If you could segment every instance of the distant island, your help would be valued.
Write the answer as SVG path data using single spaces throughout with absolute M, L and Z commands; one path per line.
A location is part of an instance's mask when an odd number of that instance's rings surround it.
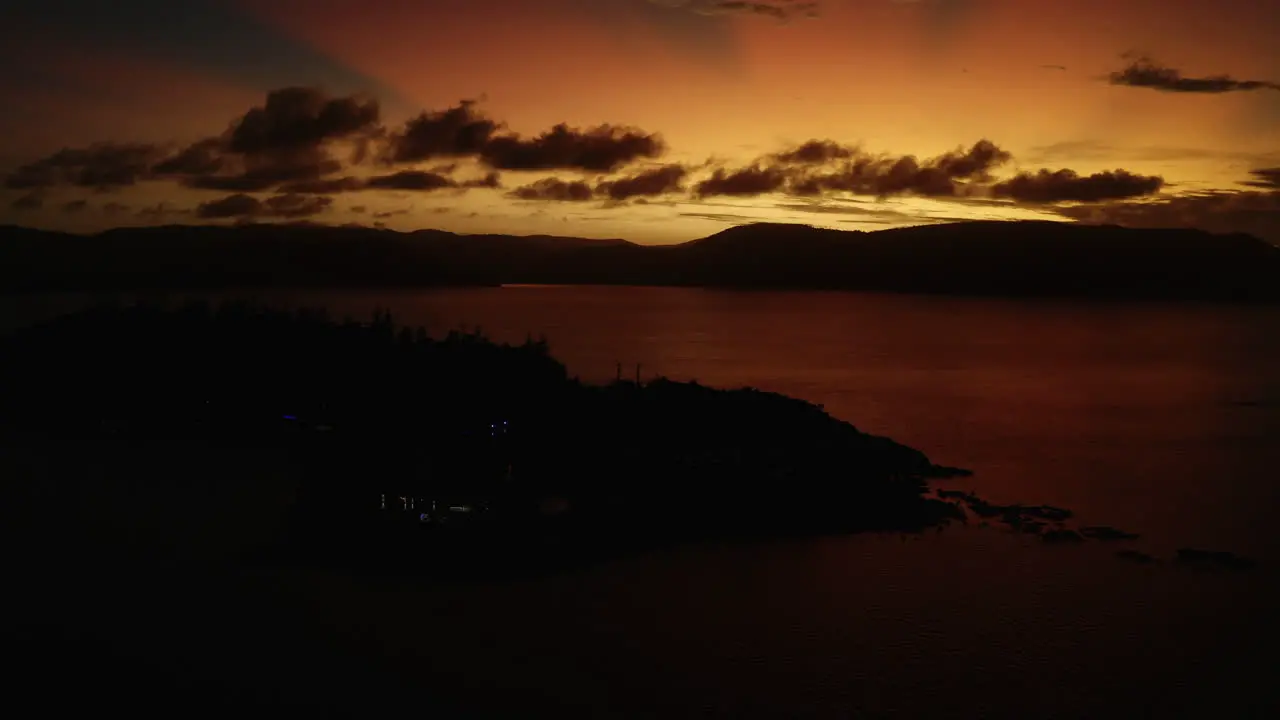
M 866 232 L 832 230 L 792 224 L 746 224 L 700 239 L 672 246 L 644 246 L 624 241 L 545 236 L 459 235 L 432 229 L 405 233 L 365 227 L 282 224 L 121 228 L 84 236 L 14 227 L 0 228 L 0 289 L 7 293 L 264 288 L 403 288 L 521 284 L 582 284 L 867 291 L 1003 297 L 1058 297 L 1255 302 L 1280 302 L 1280 248 L 1247 234 L 1217 235 L 1195 230 L 1153 230 L 1040 221 L 975 221 Z

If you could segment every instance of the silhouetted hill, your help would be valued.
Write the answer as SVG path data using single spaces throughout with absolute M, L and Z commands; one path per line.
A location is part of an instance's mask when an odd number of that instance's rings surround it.
M 936 466 L 918 450 L 861 431 L 805 401 L 748 388 L 726 391 L 666 380 L 596 386 L 573 380 L 540 340 L 505 346 L 465 332 L 432 339 L 423 330 L 396 326 L 388 313 L 369 323 L 333 320 L 321 311 L 278 312 L 248 305 L 101 306 L 28 328 L 0 340 L 0 474 L 7 478 L 8 506 L 25 499 L 24 520 L 34 527 L 65 527 L 77 507 L 110 521 L 143 501 L 189 519 L 209 496 L 241 487 L 241 520 L 284 497 L 307 526 L 347 548 L 376 540 L 370 527 L 385 527 L 387 497 L 418 496 L 432 512 L 433 499 L 463 498 L 490 530 L 516 549 L 528 546 L 544 529 L 540 502 L 550 497 L 568 502 L 581 550 L 605 543 L 650 545 L 661 537 L 871 530 L 920 530 L 960 517 L 957 506 L 926 497 L 924 478 L 953 475 L 956 469 Z M 267 467 L 279 469 L 274 496 L 257 472 Z M 152 537 L 150 552 L 175 552 L 177 544 Z M 421 540 L 419 514 L 399 516 Z M 228 532 L 241 523 L 226 517 L 218 525 Z
M 1155 230 L 1034 221 L 977 221 L 866 232 L 841 231 L 789 224 L 748 224 L 676 246 L 642 246 L 624 241 L 545 236 L 461 235 L 432 229 L 406 233 L 362 227 L 297 224 L 120 228 L 88 237 L 18 228 L 0 228 L 0 286 L 9 292 L 75 290 L 192 289 L 238 287 L 403 287 L 521 283 L 666 285 L 713 287 L 848 290 L 972 295 L 1280 301 L 1280 249 L 1249 235 L 1217 235 L 1195 230 Z
M 1280 298 L 1280 249 L 1247 235 L 1220 236 L 1194 230 L 1151 230 L 1045 222 L 980 221 L 915 227 L 862 233 L 783 225 L 743 226 L 680 247 L 687 279 L 694 284 L 837 289 L 1003 296 L 1059 296 L 1257 300 Z

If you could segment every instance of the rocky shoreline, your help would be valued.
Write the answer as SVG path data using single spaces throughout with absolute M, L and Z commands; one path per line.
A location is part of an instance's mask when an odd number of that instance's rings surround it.
M 1075 513 L 1068 509 L 1045 505 L 1010 504 L 1000 505 L 986 501 L 971 491 L 939 488 L 933 491 L 936 496 L 961 508 L 966 523 L 971 517 L 982 526 L 1001 526 L 1011 532 L 1036 536 L 1047 545 L 1072 545 L 1093 541 L 1111 544 L 1129 543 L 1140 539 L 1141 535 L 1105 525 L 1074 525 Z M 1235 571 L 1252 569 L 1257 563 L 1251 559 L 1232 552 L 1183 547 L 1178 549 L 1170 561 L 1174 565 L 1199 570 Z M 1158 564 L 1164 562 L 1161 558 L 1126 546 L 1113 553 L 1119 559 L 1143 565 Z

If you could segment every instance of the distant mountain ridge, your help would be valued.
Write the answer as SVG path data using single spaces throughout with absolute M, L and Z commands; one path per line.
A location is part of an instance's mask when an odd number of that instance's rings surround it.
M 740 226 L 679 245 L 645 246 L 624 241 L 552 236 L 460 235 L 434 229 L 407 232 L 352 226 L 269 224 L 119 228 L 88 236 L 12 227 L 0 228 L 0 292 L 14 292 L 291 287 L 409 287 L 517 284 L 611 284 L 773 289 L 848 290 L 989 296 L 1183 299 L 1246 302 L 1280 302 L 1280 249 L 1250 235 L 1216 235 L 1196 230 L 1152 230 L 1039 221 L 973 221 L 864 232 L 767 223 Z

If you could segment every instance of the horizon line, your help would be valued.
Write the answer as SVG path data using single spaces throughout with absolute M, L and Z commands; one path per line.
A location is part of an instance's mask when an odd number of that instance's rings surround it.
M 398 235 L 411 235 L 417 233 L 437 233 L 462 237 L 476 237 L 553 238 L 605 243 L 624 243 L 641 247 L 669 247 L 695 242 L 740 228 L 760 226 L 793 227 L 825 232 L 851 234 L 873 234 L 936 226 L 1013 224 L 1028 225 L 1059 225 L 1086 228 L 1115 228 L 1132 231 L 1153 232 L 1189 231 L 1220 237 L 1246 236 L 1280 249 L 1280 243 L 1246 232 L 1217 232 L 1189 226 L 1145 227 L 1126 226 L 1113 223 L 1089 223 L 1076 220 L 1026 219 L 975 219 L 928 222 L 868 230 L 833 228 L 807 223 L 760 221 L 740 223 L 709 234 L 671 243 L 641 243 L 621 237 L 594 238 L 575 235 L 560 235 L 545 233 L 522 234 L 489 232 L 469 233 L 444 230 L 437 227 L 426 227 L 404 230 L 353 223 L 328 223 L 305 220 L 284 222 L 190 223 L 170 223 L 155 225 L 120 225 L 89 232 L 55 230 L 16 224 L 0 225 L 0 232 L 15 230 L 87 238 L 98 237 L 108 233 L 134 230 L 195 229 L 214 229 L 230 231 L 269 227 L 373 231 Z

